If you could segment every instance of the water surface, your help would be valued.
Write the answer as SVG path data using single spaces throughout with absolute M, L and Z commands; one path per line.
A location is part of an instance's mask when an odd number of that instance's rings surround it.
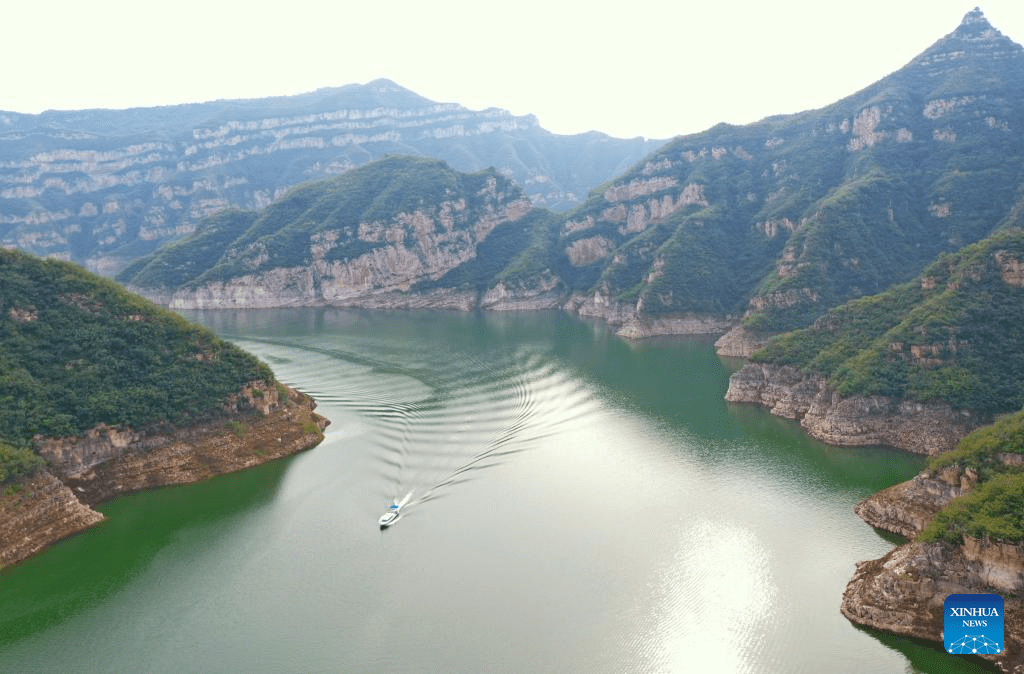
M 880 557 L 893 545 L 854 516 L 853 503 L 920 470 L 922 459 L 883 448 L 839 449 L 811 441 L 794 424 L 722 399 L 735 363 L 717 358 L 710 339 L 660 339 L 631 344 L 596 326 L 557 313 L 515 314 L 377 313 L 299 309 L 187 314 L 267 361 L 280 379 L 314 396 L 332 423 L 321 446 L 295 457 L 204 483 L 124 496 L 100 507 L 108 521 L 0 574 L 0 671 L 23 672 L 639 672 L 977 672 L 977 666 L 927 645 L 857 629 L 839 614 L 840 598 L 858 560 Z M 375 520 L 394 500 L 406 503 L 401 521 L 382 533 Z

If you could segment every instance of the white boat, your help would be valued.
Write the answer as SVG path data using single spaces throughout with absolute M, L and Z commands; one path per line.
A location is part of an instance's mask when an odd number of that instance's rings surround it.
M 384 529 L 395 523 L 400 517 L 400 504 L 394 504 L 378 519 L 378 523 L 381 529 Z

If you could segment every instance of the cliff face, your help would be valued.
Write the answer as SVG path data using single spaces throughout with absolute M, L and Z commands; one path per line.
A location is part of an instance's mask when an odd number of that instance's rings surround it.
M 27 558 L 56 541 L 88 528 L 102 520 L 103 516 L 80 501 L 67 485 L 47 471 L 40 470 L 18 490 L 0 491 L 0 567 L 12 564 Z
M 729 357 L 749 358 L 754 352 L 763 347 L 768 343 L 770 336 L 754 333 L 740 323 L 732 327 L 715 342 L 716 351 L 720 356 Z
M 104 517 L 89 507 L 122 493 L 169 485 L 190 483 L 254 466 L 310 448 L 321 442 L 328 421 L 313 412 L 315 404 L 309 397 L 288 388 L 286 398 L 280 398 L 277 387 L 253 386 L 240 393 L 232 405 L 236 415 L 194 427 L 163 432 L 142 433 L 131 429 L 96 428 L 76 438 L 38 439 L 39 452 L 50 462 L 50 471 L 41 471 L 19 489 L 6 490 L 0 498 L 0 566 L 18 562 L 51 544 L 101 521 Z
M 761 404 L 777 416 L 798 420 L 808 434 L 829 444 L 853 446 L 886 445 L 921 454 L 935 455 L 952 449 L 960 439 L 986 421 L 973 412 L 953 409 L 944 403 L 922 403 L 879 396 L 861 396 L 845 399 L 829 389 L 824 376 L 804 375 L 793 367 L 756 363 L 749 363 L 731 377 L 726 397 L 728 401 Z
M 955 498 L 968 493 L 977 482 L 978 475 L 971 469 L 963 470 L 957 466 L 951 466 L 938 471 L 924 471 L 910 480 L 881 491 L 856 504 L 854 512 L 871 526 L 898 534 L 907 538 L 913 538 L 920 534 L 935 515 Z
M 926 470 L 908 481 L 874 494 L 855 506 L 855 512 L 870 525 L 911 538 L 911 542 L 896 548 L 878 560 L 860 562 L 844 593 L 841 608 L 842 613 L 853 622 L 894 633 L 936 641 L 942 641 L 944 599 L 950 594 L 999 593 L 1005 600 L 1005 653 L 990 658 L 1005 672 L 1024 673 L 1024 545 L 1016 545 L 964 535 L 962 545 L 914 541 L 942 508 L 977 488 L 980 482 L 978 473 L 970 467 L 952 465 L 936 470 Z M 1004 452 L 997 455 L 998 461 L 1011 469 L 1022 464 L 1021 454 Z
M 395 297 L 421 282 L 434 280 L 477 256 L 477 247 L 496 227 L 517 221 L 532 209 L 526 198 L 514 198 L 506 204 L 496 200 L 477 218 L 458 227 L 455 215 L 467 208 L 464 200 L 446 201 L 431 209 L 418 209 L 410 213 L 399 213 L 389 220 L 359 223 L 356 241 L 373 248 L 351 258 L 336 259 L 345 252 L 341 245 L 351 235 L 339 229 L 326 229 L 311 236 L 309 261 L 300 265 L 274 268 L 174 291 L 168 304 L 174 309 L 247 308 L 324 305 L 377 307 L 393 305 Z M 405 299 L 407 306 L 451 306 L 445 293 L 428 293 L 426 297 Z M 239 255 L 267 255 L 256 244 Z M 465 302 L 459 299 L 455 304 L 461 307 Z
M 948 594 L 1001 593 L 1005 602 L 1005 649 L 1002 654 L 982 657 L 997 664 L 1002 671 L 1015 674 L 1024 673 L 1024 600 L 1018 596 L 1024 591 L 1024 547 L 974 541 L 968 538 L 963 546 L 915 542 L 896 548 L 880 559 L 858 563 L 856 571 L 843 596 L 841 612 L 850 620 L 858 624 L 906 636 L 942 642 L 943 603 Z
M 562 209 L 575 205 L 590 189 L 628 168 L 661 143 L 638 138 L 623 141 L 597 133 L 561 136 L 543 130 L 533 116 L 516 116 L 497 108 L 474 112 L 456 104 L 429 101 L 387 80 L 323 90 L 297 96 L 128 110 L 49 111 L 36 116 L 0 112 L 0 197 L 7 205 L 0 219 L 0 243 L 37 254 L 73 260 L 100 274 L 112 275 L 138 256 L 191 233 L 206 215 L 228 208 L 264 208 L 298 183 L 339 174 L 388 154 L 433 156 L 449 160 L 461 170 L 473 171 L 492 166 L 514 177 L 536 204 Z
M 596 190 L 562 222 L 559 243 L 571 266 L 605 295 L 628 304 L 643 303 L 650 314 L 746 315 L 747 326 L 763 333 L 777 333 L 805 326 L 831 307 L 854 298 L 873 295 L 910 278 L 943 252 L 951 252 L 991 234 L 1001 223 L 1019 219 L 1019 149 L 1005 147 L 1020 130 L 1021 90 L 1017 84 L 1024 69 L 1024 49 L 995 30 L 977 9 L 967 14 L 959 27 L 901 69 L 858 92 L 819 110 L 769 118 L 744 126 L 719 125 L 698 134 L 677 137 L 601 190 Z

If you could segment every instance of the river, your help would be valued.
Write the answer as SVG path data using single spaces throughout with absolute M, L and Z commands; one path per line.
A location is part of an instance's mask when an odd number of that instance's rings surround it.
M 101 505 L 106 522 L 0 573 L 0 672 L 378 672 L 741 673 L 981 672 L 978 665 L 928 645 L 856 628 L 839 614 L 840 597 L 857 561 L 879 557 L 894 545 L 852 514 L 859 498 L 913 476 L 923 465 L 921 458 L 882 448 L 834 448 L 806 438 L 797 425 L 756 408 L 723 402 L 729 376 L 741 363 L 718 358 L 708 338 L 661 338 L 629 344 L 604 327 L 557 313 L 482 314 L 297 309 L 184 313 L 265 360 L 281 380 L 314 396 L 331 423 L 323 443 L 305 454 L 207 482 L 128 495 Z M 404 502 L 403 516 L 391 529 L 379 530 L 376 519 L 395 501 Z

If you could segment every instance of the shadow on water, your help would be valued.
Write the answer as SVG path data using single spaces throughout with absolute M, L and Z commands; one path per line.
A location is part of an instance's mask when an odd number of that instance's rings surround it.
M 238 517 L 251 513 L 273 500 L 293 456 L 248 470 L 189 485 L 169 487 L 120 496 L 95 508 L 107 518 L 96 526 L 60 542 L 22 564 L 0 571 L 0 650 L 90 609 L 123 589 L 144 572 L 159 554 L 187 532 L 203 527 L 222 528 L 229 525 Z
M 857 630 L 874 638 L 887 647 L 902 654 L 908 661 L 908 674 L 981 674 L 1001 671 L 996 665 L 978 656 L 951 655 L 945 652 L 940 643 L 922 639 L 895 635 L 865 627 L 855 625 Z

